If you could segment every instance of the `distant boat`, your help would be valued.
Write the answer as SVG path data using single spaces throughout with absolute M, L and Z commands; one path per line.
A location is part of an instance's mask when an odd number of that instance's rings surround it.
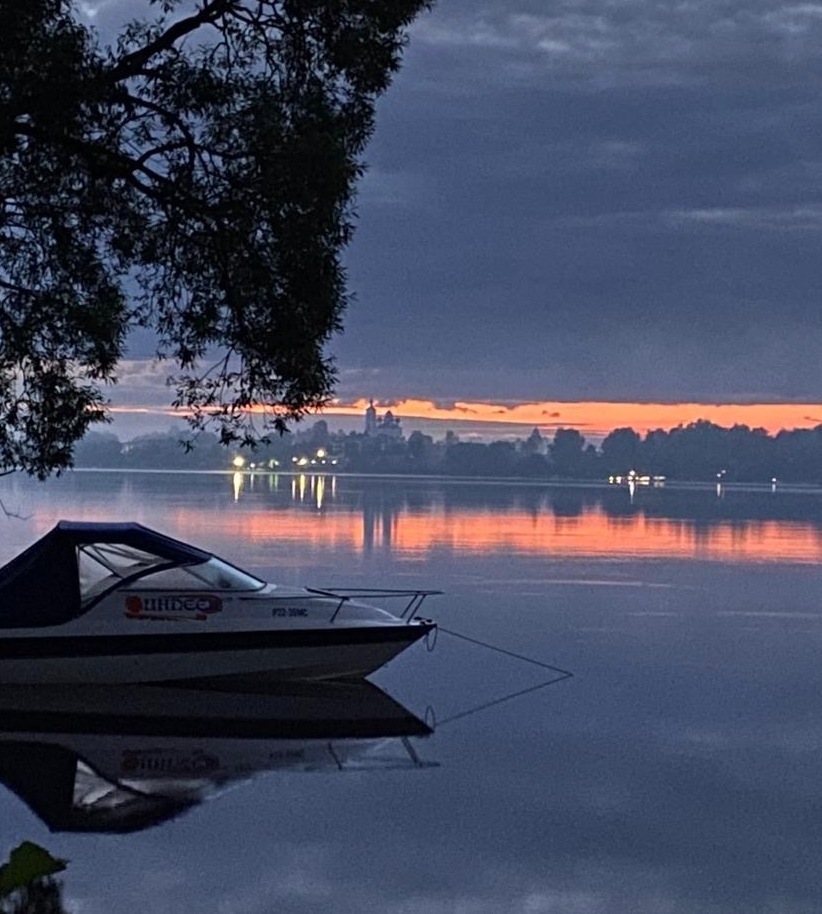
M 663 475 L 656 475 L 638 474 L 635 470 L 631 470 L 627 474 L 621 475 L 610 475 L 608 479 L 609 484 L 635 486 L 646 486 L 659 487 L 664 485 L 667 478 Z
M 273 680 L 363 678 L 436 629 L 434 621 L 416 617 L 425 598 L 438 591 L 410 590 L 322 590 L 269 584 L 210 553 L 134 523 L 92 523 L 61 521 L 52 531 L 0 569 L 0 683 L 125 683 L 245 679 Z M 373 605 L 370 600 L 402 601 L 399 616 Z

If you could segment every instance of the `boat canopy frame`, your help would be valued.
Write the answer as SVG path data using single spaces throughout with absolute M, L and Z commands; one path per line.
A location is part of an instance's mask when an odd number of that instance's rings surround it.
M 174 539 L 137 523 L 129 522 L 117 523 L 63 521 L 0 569 L 0 628 L 32 628 L 59 625 L 81 616 L 113 588 L 163 567 L 204 563 L 213 558 L 213 554 Z M 161 561 L 130 576 L 126 576 L 90 601 L 84 601 L 81 593 L 78 549 L 93 544 L 126 546 L 156 556 Z

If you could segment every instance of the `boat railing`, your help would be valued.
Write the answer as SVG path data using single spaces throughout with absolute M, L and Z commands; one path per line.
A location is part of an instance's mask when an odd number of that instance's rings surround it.
M 310 593 L 325 597 L 334 597 L 339 598 L 340 602 L 331 619 L 332 623 L 344 605 L 351 600 L 359 598 L 376 599 L 394 599 L 407 601 L 402 610 L 398 613 L 398 617 L 408 622 L 412 621 L 418 613 L 425 599 L 430 596 L 441 595 L 443 591 L 435 590 L 420 590 L 369 588 L 336 588 L 332 589 L 309 589 Z

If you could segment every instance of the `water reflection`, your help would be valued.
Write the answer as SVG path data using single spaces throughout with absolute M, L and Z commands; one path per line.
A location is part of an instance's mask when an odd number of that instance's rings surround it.
M 445 637 L 432 655 L 402 657 L 380 672 L 378 682 L 412 708 L 436 707 L 439 725 L 421 753 L 443 764 L 417 777 L 402 771 L 348 777 L 263 777 L 154 829 L 111 840 L 74 834 L 50 837 L 19 800 L 0 789 L 4 833 L 40 841 L 72 861 L 69 879 L 74 909 L 96 912 L 199 907 L 230 912 L 401 914 L 585 912 L 589 914 L 775 914 L 814 914 L 822 908 L 819 880 L 822 749 L 821 501 L 817 493 L 723 491 L 637 488 L 632 506 L 628 490 L 518 485 L 326 477 L 321 503 L 296 476 L 247 475 L 237 502 L 230 474 L 163 477 L 75 474 L 41 489 L 12 478 L 0 481 L 4 503 L 33 520 L 0 525 L 0 549 L 12 556 L 60 517 L 137 520 L 258 567 L 266 576 L 318 583 L 436 586 L 448 594 L 435 609 L 441 624 L 575 671 L 565 685 L 495 704 L 495 694 L 531 688 L 533 673 L 489 652 Z
M 291 497 L 294 502 L 304 503 L 308 502 L 308 507 L 315 507 L 317 511 L 323 510 L 327 484 L 329 488 L 329 494 L 333 497 L 336 492 L 336 477 L 328 477 L 324 475 L 312 475 L 300 474 L 291 478 Z M 275 492 L 278 487 L 278 474 L 271 474 L 270 481 L 270 489 Z
M 228 785 L 270 771 L 303 772 L 417 768 L 431 765 L 421 759 L 410 739 L 431 735 L 432 728 L 371 683 L 296 683 L 251 693 L 154 686 L 72 687 L 4 686 L 0 698 L 0 780 L 29 806 L 52 831 L 133 832 L 163 823 L 222 791 Z
M 345 477 L 317 474 L 286 475 L 245 471 L 226 474 L 107 474 L 77 473 L 37 491 L 26 480 L 3 479 L 5 503 L 33 519 L 1 532 L 11 534 L 33 529 L 28 541 L 47 531 L 60 516 L 85 520 L 132 519 L 163 527 L 183 539 L 201 543 L 203 530 L 219 529 L 220 538 L 246 542 L 265 541 L 304 551 L 328 548 L 376 556 L 392 553 L 421 557 L 444 550 L 456 554 L 512 554 L 558 558 L 674 558 L 756 563 L 783 561 L 813 563 L 822 559 L 822 493 L 815 491 L 741 491 L 723 485 L 720 498 L 713 488 L 638 488 L 632 496 L 626 487 L 457 482 L 437 480 Z M 6 549 L 6 556 L 16 554 L 25 543 L 18 540 Z
M 500 552 L 593 557 L 606 556 L 702 558 L 754 562 L 781 561 L 814 562 L 822 558 L 822 497 L 806 493 L 738 492 L 721 485 L 713 489 L 652 489 L 639 492 L 613 488 L 410 482 L 403 480 L 360 480 L 320 475 L 301 475 L 290 478 L 290 500 L 285 502 L 276 487 L 267 493 L 273 500 L 248 497 L 244 513 L 228 520 L 240 531 L 252 525 L 257 534 L 289 538 L 307 535 L 302 515 L 287 512 L 307 509 L 324 513 L 321 535 L 362 553 L 386 552 L 424 553 L 443 548 L 461 552 Z M 280 509 L 276 515 L 268 513 L 271 507 Z

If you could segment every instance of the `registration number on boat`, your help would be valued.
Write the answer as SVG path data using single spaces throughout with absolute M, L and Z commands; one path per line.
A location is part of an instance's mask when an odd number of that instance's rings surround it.
M 276 607 L 272 609 L 272 617 L 287 617 L 291 618 L 298 617 L 307 617 L 307 608 L 303 607 Z

